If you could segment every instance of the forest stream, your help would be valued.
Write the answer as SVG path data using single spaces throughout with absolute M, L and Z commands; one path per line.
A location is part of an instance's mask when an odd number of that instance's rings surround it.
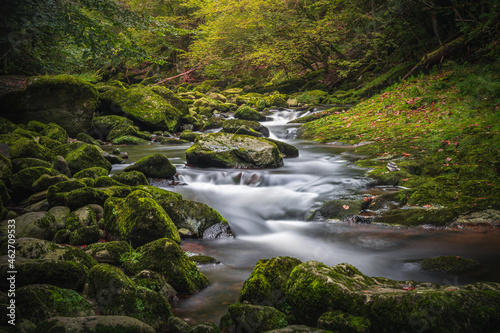
M 307 216 L 326 201 L 334 199 L 361 199 L 365 196 L 396 189 L 384 188 L 369 188 L 370 179 L 365 176 L 366 170 L 351 165 L 342 155 L 347 149 L 336 145 L 308 142 L 295 139 L 295 134 L 299 124 L 286 123 L 306 113 L 293 110 L 274 111 L 271 121 L 262 122 L 271 131 L 271 137 L 296 146 L 299 150 L 299 157 L 285 159 L 282 168 L 260 170 L 201 168 L 185 166 L 185 151 L 190 145 L 170 145 L 128 146 L 124 148 L 130 157 L 126 164 L 114 165 L 112 173 L 119 171 L 142 157 L 158 152 L 165 154 L 177 167 L 176 181 L 183 185 L 170 186 L 164 182 L 151 184 L 180 194 L 186 199 L 205 203 L 217 210 L 228 220 L 235 237 L 228 239 L 188 239 L 183 241 L 182 248 L 191 253 L 199 253 L 215 257 L 222 264 L 201 266 L 200 270 L 210 279 L 211 285 L 194 295 L 183 297 L 173 305 L 174 314 L 193 324 L 208 321 L 218 324 L 220 318 L 237 299 L 239 291 L 259 259 L 281 256 L 292 256 L 304 261 L 314 260 L 323 262 L 330 266 L 345 262 L 352 264 L 367 276 L 380 276 L 400 280 L 411 280 L 460 285 L 476 281 L 491 281 L 500 282 L 500 268 L 496 262 L 500 248 L 498 231 L 479 232 L 442 230 L 421 228 L 416 229 L 398 228 L 372 224 L 359 224 L 329 221 L 307 221 Z M 482 265 L 480 270 L 468 275 L 456 275 L 421 271 L 415 260 L 435 257 L 441 255 L 456 255 L 478 260 Z

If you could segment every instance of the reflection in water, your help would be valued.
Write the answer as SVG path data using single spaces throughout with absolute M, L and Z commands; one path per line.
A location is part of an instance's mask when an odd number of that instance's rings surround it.
M 285 159 L 285 165 L 278 169 L 254 170 L 202 169 L 185 167 L 185 151 L 189 146 L 168 146 L 156 145 L 124 148 L 132 158 L 127 163 L 133 163 L 140 158 L 159 151 L 167 155 L 177 167 L 179 181 L 188 185 L 165 188 L 180 193 L 186 199 L 204 202 L 219 211 L 229 222 L 237 238 L 218 240 L 185 240 L 181 246 L 187 251 L 203 253 L 218 258 L 224 265 L 205 266 L 200 268 L 212 282 L 211 286 L 192 296 L 185 298 L 173 305 L 175 313 L 193 323 L 211 321 L 217 324 L 219 319 L 236 300 L 243 281 L 247 279 L 256 263 L 259 259 L 285 255 L 296 257 L 303 261 L 316 260 L 332 266 L 344 262 L 353 264 L 364 273 L 371 276 L 381 276 L 401 280 L 415 280 L 449 284 L 463 284 L 479 280 L 500 281 L 500 269 L 496 264 L 500 247 L 499 232 L 479 233 L 402 229 L 372 225 L 350 224 L 335 222 L 306 222 L 307 216 L 324 202 L 333 199 L 362 198 L 365 193 L 374 193 L 367 190 L 368 181 L 363 170 L 348 167 L 340 153 L 345 150 L 324 144 L 315 144 L 292 139 L 297 125 L 285 125 L 289 120 L 299 117 L 300 113 L 288 110 L 275 113 L 273 120 L 264 123 L 271 131 L 271 136 L 299 147 L 300 157 L 292 159 Z M 458 255 L 479 260 L 485 269 L 472 275 L 460 276 L 423 272 L 412 260 L 441 255 Z M 119 165 L 113 172 L 123 169 L 127 165 Z

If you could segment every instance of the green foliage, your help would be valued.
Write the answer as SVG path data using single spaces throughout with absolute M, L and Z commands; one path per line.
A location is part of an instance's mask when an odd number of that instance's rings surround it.
M 143 254 L 134 250 L 133 249 L 130 242 L 129 243 L 129 251 L 127 252 L 122 253 L 120 256 L 120 261 L 124 264 L 137 264 L 141 258 Z

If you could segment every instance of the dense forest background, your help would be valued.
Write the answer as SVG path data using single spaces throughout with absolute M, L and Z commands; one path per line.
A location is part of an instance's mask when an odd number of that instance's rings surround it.
M 68 73 L 88 75 L 106 79 L 111 76 L 127 80 L 134 76 L 166 78 L 180 75 L 175 82 L 203 80 L 214 78 L 231 81 L 240 80 L 258 80 L 261 86 L 293 86 L 302 90 L 321 89 L 332 90 L 357 88 L 383 73 L 388 77 L 404 77 L 447 59 L 452 59 L 461 63 L 494 60 L 498 57 L 497 39 L 499 31 L 498 2 L 494 0 L 476 1 L 441 0 L 360 0 L 350 1 L 328 0 L 83 0 L 3 0 L 0 18 L 0 41 L 1 73 L 26 75 Z M 376 82 L 366 89 L 376 88 Z

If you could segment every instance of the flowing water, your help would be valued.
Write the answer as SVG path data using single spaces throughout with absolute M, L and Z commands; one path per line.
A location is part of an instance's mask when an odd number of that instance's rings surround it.
M 345 262 L 352 264 L 369 276 L 382 276 L 394 279 L 426 281 L 444 284 L 463 284 L 479 280 L 500 281 L 500 269 L 498 265 L 500 254 L 500 232 L 456 232 L 439 230 L 401 229 L 384 226 L 330 222 L 307 221 L 307 216 L 324 202 L 333 199 L 361 199 L 368 191 L 369 180 L 365 176 L 366 170 L 350 166 L 342 157 L 341 153 L 347 149 L 332 145 L 306 142 L 294 139 L 298 125 L 286 125 L 288 121 L 302 115 L 295 110 L 275 111 L 272 120 L 262 123 L 271 130 L 271 137 L 294 145 L 299 149 L 300 157 L 284 160 L 285 165 L 277 169 L 254 170 L 202 168 L 192 168 L 185 166 L 185 151 L 189 146 L 164 146 L 160 145 L 125 147 L 131 158 L 129 163 L 156 152 L 163 152 L 177 167 L 178 181 L 186 185 L 170 186 L 160 183 L 154 185 L 182 194 L 185 199 L 203 202 L 217 210 L 228 220 L 236 237 L 229 239 L 203 240 L 184 240 L 182 246 L 185 251 L 210 255 L 221 261 L 220 265 L 204 266 L 199 269 L 211 280 L 211 285 L 197 294 L 183 298 L 173 306 L 175 314 L 193 324 L 205 321 L 216 323 L 227 310 L 228 306 L 236 301 L 240 289 L 259 259 L 285 255 L 298 258 L 303 261 L 316 260 L 331 266 Z M 471 275 L 452 275 L 424 272 L 412 260 L 438 256 L 454 255 L 472 258 L 481 262 L 483 268 Z M 127 164 L 114 167 L 113 172 L 124 168 Z

